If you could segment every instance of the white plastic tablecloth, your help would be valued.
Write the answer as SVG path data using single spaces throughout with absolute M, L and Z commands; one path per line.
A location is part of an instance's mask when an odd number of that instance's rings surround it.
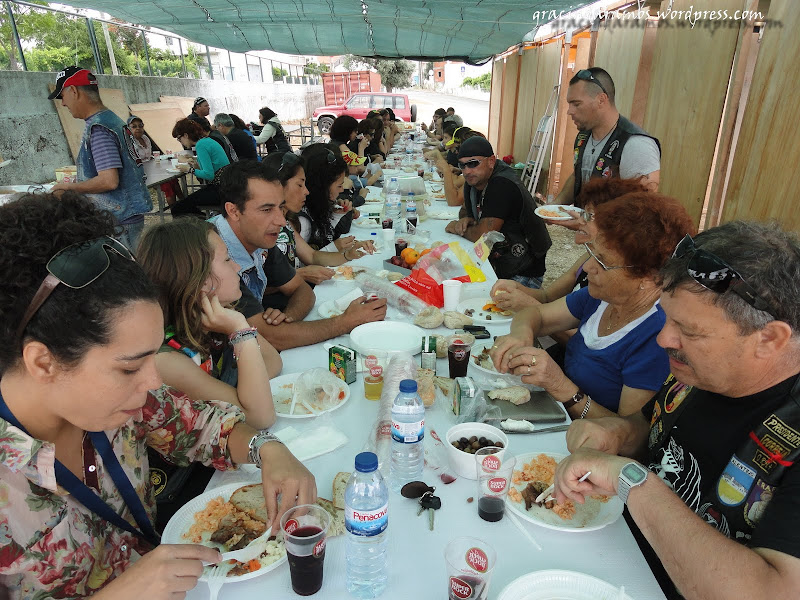
M 448 485 L 442 485 L 435 473 L 426 468 L 422 478 L 430 485 L 436 485 L 436 494 L 442 498 L 442 508 L 436 512 L 434 532 L 429 531 L 427 515 L 416 517 L 418 503 L 390 493 L 388 538 L 390 567 L 389 583 L 382 599 L 417 598 L 421 600 L 447 598 L 447 589 L 444 550 L 449 541 L 458 536 L 469 535 L 485 540 L 497 550 L 497 565 L 494 570 L 488 597 L 492 600 L 511 581 L 529 572 L 547 569 L 563 569 L 582 572 L 602 579 L 618 587 L 624 585 L 628 595 L 635 600 L 657 600 L 664 597 L 623 518 L 601 530 L 582 533 L 555 531 L 522 521 L 523 525 L 543 549 L 537 551 L 507 517 L 496 523 L 483 522 L 477 515 L 477 502 L 468 503 L 467 499 L 476 495 L 476 482 L 460 478 Z M 355 454 L 363 450 L 378 409 L 378 403 L 365 400 L 363 392 L 363 375 L 359 374 L 357 381 L 351 385 L 351 398 L 345 406 L 327 415 L 349 438 L 349 442 L 337 451 L 310 460 L 305 464 L 315 476 L 320 496 L 331 498 L 332 479 L 338 471 L 352 471 Z M 218 597 L 222 600 L 274 600 L 298 598 L 292 591 L 288 565 L 254 579 L 224 585 Z M 344 537 L 329 538 L 326 551 L 323 588 L 313 597 L 335 600 L 351 598 L 345 588 Z M 539 451 L 566 453 L 565 432 L 509 435 L 509 451 L 515 455 Z M 326 366 L 327 352 L 322 344 L 282 351 L 283 373 L 300 372 L 310 367 Z M 456 420 L 448 406 L 436 405 L 426 413 L 426 429 L 435 428 L 442 438 Z M 249 470 L 214 474 L 208 489 L 234 481 L 251 482 L 258 475 Z M 353 286 L 330 281 L 316 287 L 317 303 L 341 296 Z M 419 226 L 432 232 L 430 241 L 461 239 L 443 232 L 447 221 L 429 220 Z M 391 254 L 381 251 L 353 262 L 380 270 L 382 260 Z M 313 427 L 313 420 L 290 420 L 279 417 L 273 431 L 291 425 L 299 429 Z M 470 284 L 464 286 L 463 298 L 487 294 L 485 286 Z M 197 600 L 209 597 L 207 585 L 200 583 L 186 597 Z M 509 325 L 487 325 L 493 335 L 507 334 Z M 431 210 L 457 213 L 457 209 L 435 201 Z M 359 239 L 368 238 L 371 230 L 354 227 L 352 231 Z M 447 359 L 438 359 L 437 374 L 447 375 Z M 331 341 L 347 344 L 348 335 Z M 314 309 L 308 319 L 320 318 Z M 442 328 L 431 333 L 450 331 Z

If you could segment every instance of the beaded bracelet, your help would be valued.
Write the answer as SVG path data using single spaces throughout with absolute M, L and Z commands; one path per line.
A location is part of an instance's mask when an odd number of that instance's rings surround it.
M 229 335 L 229 342 L 231 345 L 235 345 L 239 343 L 256 337 L 257 335 L 257 330 L 254 326 L 249 328 L 236 331 Z

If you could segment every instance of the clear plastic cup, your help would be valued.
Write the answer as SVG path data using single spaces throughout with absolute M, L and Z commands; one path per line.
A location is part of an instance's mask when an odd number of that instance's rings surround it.
M 299 595 L 307 596 L 317 593 L 322 587 L 326 537 L 330 522 L 329 513 L 317 505 L 300 505 L 289 510 L 282 516 L 281 523 L 290 570 L 292 589 Z
M 496 552 L 489 544 L 477 538 L 463 537 L 452 540 L 445 549 L 445 559 L 448 576 L 448 600 L 486 600 L 492 573 L 496 562 Z
M 478 514 L 484 521 L 495 522 L 501 520 L 504 516 L 506 496 L 512 484 L 512 476 L 516 458 L 502 451 L 502 448 L 491 446 L 478 449 L 475 453 L 478 489 Z

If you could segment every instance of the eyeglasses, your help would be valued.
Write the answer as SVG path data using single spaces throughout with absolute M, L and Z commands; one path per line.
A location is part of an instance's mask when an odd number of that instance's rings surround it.
M 671 258 L 680 259 L 691 253 L 692 255 L 687 265 L 687 272 L 693 280 L 705 288 L 719 294 L 723 294 L 727 291 L 732 291 L 756 309 L 766 312 L 774 318 L 775 314 L 770 304 L 759 295 L 752 286 L 748 284 L 736 270 L 719 257 L 712 253 L 696 246 L 692 237 L 687 234 L 676 247 Z
M 473 159 L 466 162 L 458 162 L 459 166 L 462 170 L 466 168 L 473 169 L 478 167 L 482 162 L 489 157 L 485 157 L 480 159 Z
M 584 247 L 590 255 L 600 266 L 604 271 L 608 271 L 620 269 L 631 268 L 633 267 L 633 265 L 619 266 L 609 266 L 602 262 L 595 254 L 590 247 L 588 243 L 584 243 Z
M 583 69 L 574 74 L 578 79 L 596 84 L 607 96 L 609 96 L 608 92 L 596 77 L 592 73 L 589 69 Z
M 16 342 L 20 343 L 25 329 L 30 321 L 60 283 L 75 290 L 86 287 L 100 277 L 110 266 L 110 251 L 124 258 L 136 262 L 133 255 L 121 242 L 106 236 L 87 241 L 76 243 L 61 250 L 50 259 L 46 266 L 48 274 L 38 288 L 16 331 Z
M 300 160 L 298 156 L 292 152 L 286 152 L 283 156 L 281 163 L 278 170 L 279 174 L 285 167 L 289 169 L 296 165 Z

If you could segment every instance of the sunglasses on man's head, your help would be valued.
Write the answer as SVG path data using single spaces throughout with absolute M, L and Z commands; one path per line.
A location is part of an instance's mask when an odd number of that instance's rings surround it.
M 737 271 L 722 259 L 709 251 L 697 247 L 692 237 L 687 234 L 676 247 L 671 258 L 679 259 L 691 254 L 687 266 L 687 272 L 693 280 L 705 288 L 715 293 L 722 294 L 729 290 L 735 293 L 756 309 L 766 312 L 774 318 L 775 314 L 770 304 L 759 295 L 752 286 L 747 283 Z
M 581 80 L 593 83 L 599 87 L 607 96 L 609 95 L 607 91 L 597 78 L 593 75 L 591 71 L 587 69 L 582 69 L 575 74 L 576 77 Z
M 477 168 L 487 157 L 480 159 L 474 159 L 464 162 L 459 161 L 458 164 L 461 169 L 467 168 L 472 169 Z
M 46 266 L 48 274 L 40 285 L 18 327 L 15 338 L 20 343 L 25 327 L 60 283 L 75 290 L 87 286 L 99 278 L 110 266 L 110 252 L 135 262 L 134 256 L 121 242 L 107 236 L 70 245 L 57 253 L 49 260 Z

